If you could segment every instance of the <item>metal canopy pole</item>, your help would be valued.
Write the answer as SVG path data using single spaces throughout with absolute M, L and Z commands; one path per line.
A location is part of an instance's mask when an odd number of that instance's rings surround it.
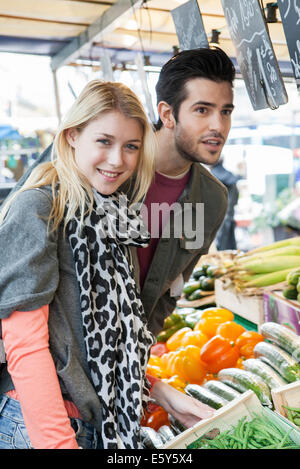
M 57 54 L 52 57 L 51 66 L 52 70 L 56 70 L 60 67 L 76 59 L 80 54 L 82 49 L 89 48 L 91 43 L 99 41 L 99 38 L 102 34 L 115 29 L 118 25 L 120 18 L 132 12 L 133 7 L 142 5 L 143 0 L 120 0 L 110 7 L 92 24 L 82 33 L 71 41 L 68 45 L 63 48 Z
M 56 109 L 58 121 L 60 124 L 61 120 L 61 114 L 60 99 L 58 87 L 56 72 L 56 70 L 52 70 L 54 87 L 55 99 Z

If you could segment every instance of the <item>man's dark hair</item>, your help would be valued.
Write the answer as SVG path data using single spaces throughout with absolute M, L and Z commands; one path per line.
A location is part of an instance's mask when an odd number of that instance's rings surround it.
M 214 47 L 212 48 L 202 48 L 182 51 L 173 57 L 162 67 L 156 87 L 157 103 L 161 101 L 165 101 L 172 107 L 174 116 L 177 122 L 180 105 L 187 97 L 186 87 L 185 86 L 188 81 L 195 78 L 203 78 L 218 82 L 228 81 L 232 87 L 235 76 L 235 68 L 230 58 L 220 48 Z M 155 126 L 158 131 L 163 125 L 160 118 Z

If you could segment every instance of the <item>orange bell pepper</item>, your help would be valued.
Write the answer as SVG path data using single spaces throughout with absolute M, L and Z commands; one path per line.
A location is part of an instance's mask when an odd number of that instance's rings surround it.
M 183 337 L 181 342 L 181 346 L 185 347 L 189 345 L 194 345 L 199 347 L 200 349 L 209 339 L 209 337 L 200 330 L 194 330 L 186 333 Z
M 244 358 L 246 359 L 250 358 L 254 358 L 254 348 L 256 344 L 264 340 L 264 337 L 260 334 L 255 331 L 246 331 L 239 336 L 236 341 L 236 344 L 240 351 L 240 355 Z
M 246 329 L 241 325 L 233 321 L 228 321 L 221 324 L 220 324 L 216 331 L 217 335 L 219 335 L 232 341 L 236 341 L 236 340 L 242 333 L 246 331 Z
M 241 335 L 236 342 L 237 347 L 241 347 L 246 344 L 250 342 L 255 342 L 257 343 L 264 340 L 264 338 L 262 335 L 255 331 L 247 331 L 241 334 Z
M 240 354 L 244 359 L 255 358 L 254 351 L 254 347 L 256 346 L 257 342 L 250 342 L 244 345 L 245 346 L 240 347 Z
M 191 328 L 187 327 L 183 327 L 177 331 L 167 340 L 166 345 L 168 351 L 174 351 L 178 349 L 181 345 L 181 342 L 183 338 L 186 333 L 191 331 Z
M 202 318 L 197 322 L 194 328 L 194 331 L 202 331 L 207 337 L 211 338 L 216 335 L 217 330 L 220 324 L 222 324 L 227 321 L 224 317 L 216 316 L 207 316 L 209 317 Z
M 207 369 L 209 373 L 218 373 L 221 369 L 235 366 L 239 357 L 239 350 L 237 346 L 232 342 L 218 335 L 217 335 L 212 338 L 202 347 L 200 355 L 203 362 L 207 365 Z
M 229 310 L 225 308 L 217 307 L 211 307 L 203 310 L 199 317 L 199 319 L 215 316 L 219 317 L 223 317 L 226 321 L 233 321 L 234 317 L 234 314 Z

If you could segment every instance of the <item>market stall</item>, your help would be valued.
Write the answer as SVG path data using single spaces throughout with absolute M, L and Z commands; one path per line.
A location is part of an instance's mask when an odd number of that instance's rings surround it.
M 177 449 L 300 449 L 300 238 L 296 237 L 267 245 L 245 253 L 229 251 L 219 252 L 204 256 L 194 270 L 191 279 L 184 286 L 182 295 L 173 314 L 165 320 L 164 327 L 157 337 L 158 343 L 153 346 L 147 373 L 166 382 L 180 391 L 197 399 L 215 410 L 213 417 L 199 421 L 193 428 L 185 428 L 162 408 L 153 403 L 141 423 L 144 448 Z

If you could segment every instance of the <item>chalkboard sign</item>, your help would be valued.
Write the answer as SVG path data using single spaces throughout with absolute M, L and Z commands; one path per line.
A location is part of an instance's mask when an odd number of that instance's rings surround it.
M 188 50 L 200 48 L 207 48 L 209 47 L 207 38 L 203 24 L 201 14 L 197 0 L 191 0 L 186 3 L 172 10 L 171 12 L 175 26 L 180 48 L 182 50 Z
M 279 9 L 280 13 L 288 48 L 294 75 L 295 77 L 298 90 L 300 91 L 300 3 L 295 1 L 287 0 L 280 0 L 277 2 Z
M 266 25 L 265 19 L 260 4 L 259 0 L 221 0 L 226 20 L 229 30 L 231 38 L 236 50 L 236 58 L 241 72 L 254 110 L 258 110 L 266 108 L 276 109 L 281 105 L 287 103 L 288 98 Z

